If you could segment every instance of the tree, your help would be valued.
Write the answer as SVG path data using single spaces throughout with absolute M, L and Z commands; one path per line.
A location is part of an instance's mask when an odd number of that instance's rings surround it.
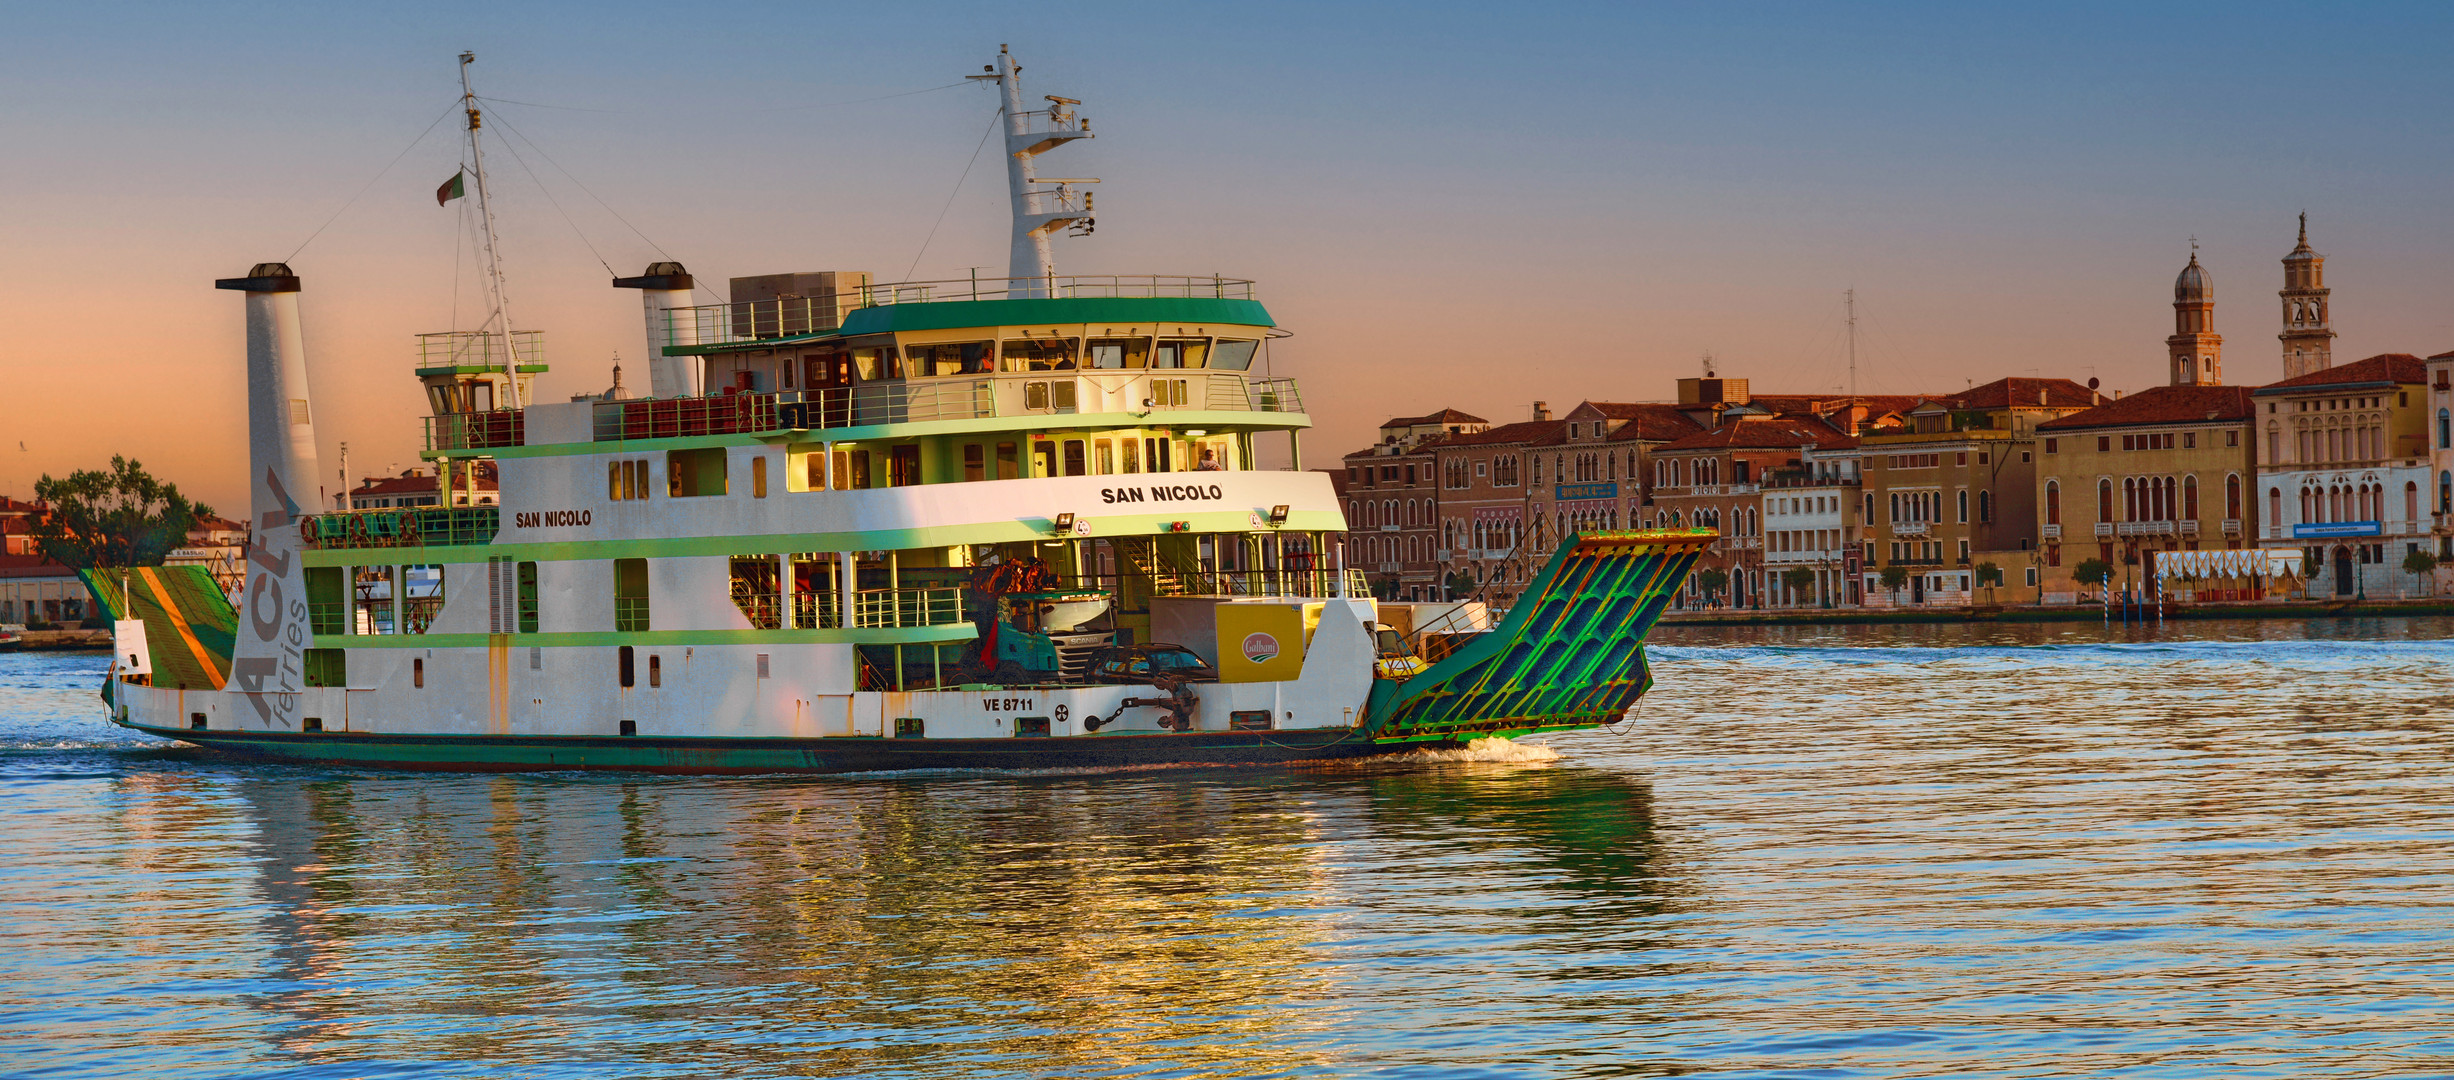
M 2112 574 L 2112 567 L 2106 560 L 2095 558 L 2081 560 L 2074 568 L 2074 580 L 2082 584 L 2102 586 L 2109 582 Z
M 79 470 L 60 480 L 44 474 L 34 485 L 35 497 L 48 504 L 48 513 L 31 527 L 42 554 L 62 564 L 77 569 L 160 565 L 171 550 L 182 545 L 197 518 L 212 515 L 210 507 L 190 502 L 174 485 L 154 479 L 136 461 L 114 455 L 109 471 Z
M 1707 568 L 1695 574 L 1698 585 L 1708 600 L 1715 599 L 1728 584 L 1729 576 L 1727 572 L 1719 568 Z
M 2402 564 L 2403 571 L 2418 577 L 2427 577 L 2438 567 L 2439 558 L 2425 550 L 2414 548 L 2408 552 Z M 2424 583 L 2430 586 L 2430 591 L 2433 596 L 2433 581 Z
M 1892 593 L 1896 602 L 1898 592 L 1908 581 L 1910 575 L 1906 569 L 1897 565 L 1886 565 L 1880 571 L 1879 580 L 1888 592 Z
M 1978 563 L 1974 569 L 1974 580 L 1977 587 L 1992 589 L 2003 584 L 2003 572 L 1998 565 L 1990 561 Z M 1989 600 L 1993 595 L 1989 593 Z
M 1449 573 L 1444 582 L 1449 597 L 1454 600 L 1461 600 L 1473 596 L 1481 586 L 1468 572 L 1460 570 Z
M 1816 573 L 1811 569 L 1803 567 L 1795 567 L 1782 571 L 1780 579 L 1793 594 L 1807 593 L 1815 586 Z

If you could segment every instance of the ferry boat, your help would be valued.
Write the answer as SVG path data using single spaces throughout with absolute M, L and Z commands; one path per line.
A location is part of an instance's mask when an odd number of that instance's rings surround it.
M 1379 602 L 1337 556 L 1345 522 L 1328 476 L 1301 468 L 1302 390 L 1268 363 L 1279 329 L 1250 281 L 1214 276 L 1059 276 L 1051 238 L 1093 227 L 1091 181 L 1038 177 L 1039 156 L 1093 135 L 1070 98 L 1026 110 L 1017 65 L 1003 50 L 982 76 L 1000 88 L 1013 223 L 1007 278 L 881 283 L 851 270 L 736 278 L 724 303 L 692 304 L 696 278 L 672 261 L 611 283 L 642 296 L 650 351 L 647 397 L 541 401 L 542 336 L 512 327 L 495 273 L 492 314 L 481 328 L 421 336 L 414 373 L 426 392 L 423 456 L 437 468 L 437 506 L 330 507 L 320 483 L 298 274 L 275 262 L 215 285 L 245 295 L 252 529 L 244 582 L 232 596 L 195 568 L 159 567 L 87 575 L 118 624 L 119 655 L 105 694 L 114 722 L 141 732 L 267 758 L 419 768 L 784 772 L 1270 762 L 1352 756 L 1596 726 L 1618 720 L 1650 683 L 1641 639 L 1714 534 L 1701 530 L 1566 537 L 1508 610 Z M 482 119 L 462 66 L 478 212 L 494 249 L 478 135 Z M 1291 469 L 1257 465 L 1270 441 L 1284 440 Z

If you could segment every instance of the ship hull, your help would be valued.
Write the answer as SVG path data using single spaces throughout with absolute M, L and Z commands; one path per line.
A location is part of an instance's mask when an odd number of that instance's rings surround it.
M 1436 743 L 1381 744 L 1352 729 L 1124 734 L 1054 739 L 1013 737 L 977 739 L 857 737 L 748 739 L 671 737 L 473 736 L 394 734 L 199 732 L 135 727 L 140 731 L 258 760 L 428 771 L 595 771 L 676 774 L 826 774 L 882 771 L 1087 769 L 1133 766 L 1278 764 L 1369 756 L 1441 745 Z

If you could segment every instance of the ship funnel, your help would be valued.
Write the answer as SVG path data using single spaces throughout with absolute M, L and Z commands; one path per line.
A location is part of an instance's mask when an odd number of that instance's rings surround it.
M 259 263 L 245 277 L 216 280 L 216 288 L 245 292 L 249 432 L 250 542 L 229 689 L 244 692 L 266 729 L 295 729 L 309 635 L 299 519 L 324 509 L 298 300 L 300 280 L 285 263 Z
M 682 346 L 698 344 L 696 321 L 686 315 L 675 319 L 667 314 L 670 310 L 689 307 L 694 280 L 681 263 L 668 261 L 649 264 L 642 276 L 613 279 L 613 287 L 641 290 L 645 314 L 649 364 L 650 397 L 659 398 L 698 396 L 702 393 L 699 362 L 697 356 L 666 356 L 664 350 L 667 345 Z

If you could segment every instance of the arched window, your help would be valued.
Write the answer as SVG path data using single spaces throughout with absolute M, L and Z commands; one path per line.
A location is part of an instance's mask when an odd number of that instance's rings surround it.
M 2269 526 L 2281 525 L 2282 517 L 2282 506 L 2280 494 L 2280 488 L 2270 488 Z M 2304 520 L 2306 508 L 2304 505 Z
M 2454 449 L 2454 413 L 2442 407 L 2437 415 L 2437 443 L 2440 449 Z
M 2270 422 L 2266 432 L 2267 442 L 2267 465 L 2280 465 L 2280 428 L 2276 423 Z
M 1966 524 L 1969 520 L 1969 501 L 1966 489 L 1960 489 L 1957 493 L 1957 522 Z
M 2227 476 L 2226 487 L 2226 519 L 2237 521 L 2243 517 L 2242 506 L 2242 488 L 2241 479 L 2237 473 Z
M 2406 521 L 2417 521 L 2420 515 L 2419 508 L 2419 494 L 2416 482 L 2407 481 L 2405 488 L 2404 512 Z
M 2198 516 L 2198 487 L 2195 474 L 2184 478 L 2182 486 L 2182 497 L 2180 519 L 2185 520 L 2195 520 Z
M 2114 521 L 2114 500 L 2112 482 L 2107 478 L 2100 479 L 2097 521 L 2102 522 Z
M 2123 482 L 2124 514 L 2123 520 L 2138 520 L 2140 516 L 2140 502 L 2137 481 L 2133 478 L 2125 478 Z
M 2438 491 L 2439 495 L 2437 513 L 2454 513 L 2454 471 L 2441 472 Z
M 2045 524 L 2061 525 L 2061 502 L 2058 481 L 2049 480 L 2045 490 Z

